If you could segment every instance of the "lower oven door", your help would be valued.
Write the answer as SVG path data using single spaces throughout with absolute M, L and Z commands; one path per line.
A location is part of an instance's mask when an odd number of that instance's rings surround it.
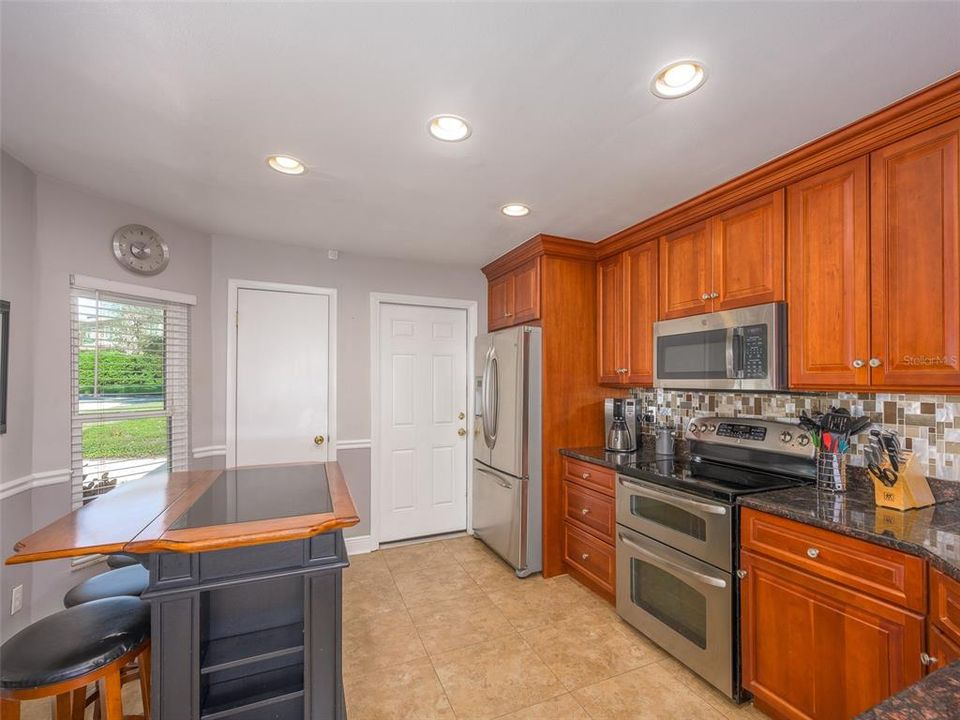
M 620 616 L 729 697 L 733 697 L 733 585 L 731 575 L 624 527 L 617 526 L 617 610 Z
M 616 489 L 617 519 L 618 523 L 724 570 L 732 570 L 733 524 L 733 509 L 730 505 L 706 499 L 620 475 Z

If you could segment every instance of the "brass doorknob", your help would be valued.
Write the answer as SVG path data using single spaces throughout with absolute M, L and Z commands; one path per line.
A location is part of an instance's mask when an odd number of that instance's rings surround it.
M 458 419 L 463 420 L 465 417 L 465 413 L 461 411 L 458 415 Z
M 322 445 L 323 444 L 325 440 L 324 436 L 320 435 L 318 435 L 314 437 L 314 443 L 318 446 Z
M 459 430 L 458 428 L 458 434 L 461 438 L 462 437 L 466 435 L 466 431 L 464 428 L 460 428 Z

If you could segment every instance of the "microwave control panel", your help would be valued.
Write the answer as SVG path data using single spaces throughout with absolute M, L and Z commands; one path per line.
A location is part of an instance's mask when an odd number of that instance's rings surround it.
M 764 324 L 742 327 L 743 377 L 749 379 L 763 379 L 768 377 L 768 326 Z

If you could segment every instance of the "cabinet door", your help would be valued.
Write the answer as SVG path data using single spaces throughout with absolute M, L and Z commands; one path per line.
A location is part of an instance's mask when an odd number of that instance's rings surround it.
M 514 271 L 514 293 L 513 324 L 529 322 L 540 318 L 540 258 L 536 258 L 521 266 Z
M 753 693 L 757 702 L 783 718 L 827 720 L 847 720 L 922 678 L 923 617 L 743 550 L 740 567 L 747 572 L 741 583 L 742 672 L 744 687 Z
M 488 327 L 490 331 L 510 326 L 514 323 L 513 317 L 514 311 L 514 286 L 515 278 L 511 272 L 488 282 Z
M 790 387 L 848 387 L 869 385 L 869 305 L 868 164 L 865 156 L 797 183 L 787 189 L 787 243 Z
M 934 626 L 930 626 L 928 634 L 928 654 L 930 658 L 930 664 L 925 667 L 928 674 L 947 666 L 960 659 L 960 644 L 956 643 Z
M 784 213 L 783 190 L 778 191 L 726 211 L 712 219 L 711 228 L 713 261 L 711 290 L 715 298 L 713 308 L 717 311 L 784 300 Z
M 625 378 L 625 361 L 623 355 L 624 318 L 623 269 L 623 253 L 600 261 L 597 266 L 598 292 L 597 304 L 598 338 L 598 348 L 597 352 L 599 381 L 606 384 L 621 384 Z
M 648 242 L 623 252 L 624 313 L 624 347 L 625 365 L 627 369 L 626 382 L 632 385 L 650 385 L 653 381 L 653 325 L 658 316 L 658 247 L 656 242 Z
M 960 118 L 918 134 L 874 152 L 871 157 L 871 281 L 872 303 L 871 346 L 875 367 L 870 374 L 873 386 L 914 387 L 956 387 L 960 382 L 960 202 Z
M 661 237 L 659 244 L 659 316 L 661 320 L 676 318 L 713 311 L 713 301 L 711 297 L 711 272 L 712 258 L 710 250 L 709 222 L 702 222 Z

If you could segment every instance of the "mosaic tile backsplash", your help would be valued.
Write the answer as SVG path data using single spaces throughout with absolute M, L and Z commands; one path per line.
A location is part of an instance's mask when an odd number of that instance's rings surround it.
M 926 463 L 928 476 L 951 480 L 960 481 L 960 395 L 914 395 L 871 393 L 806 394 L 738 393 L 703 391 L 641 390 L 637 394 L 644 412 L 656 415 L 661 422 L 671 422 L 681 427 L 685 426 L 689 418 L 711 415 L 760 418 L 775 420 L 795 420 L 804 409 L 810 414 L 827 411 L 831 406 L 846 407 L 853 416 L 869 415 L 877 425 L 896 430 L 904 440 L 905 449 L 918 453 L 918 459 Z M 865 434 L 851 440 L 850 462 L 855 465 L 862 464 L 861 447 L 869 441 Z

